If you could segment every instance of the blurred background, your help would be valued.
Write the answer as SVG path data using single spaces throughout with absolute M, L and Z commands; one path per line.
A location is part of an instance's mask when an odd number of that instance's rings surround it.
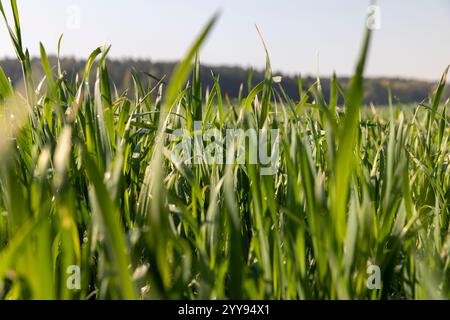
M 242 81 L 246 82 L 247 69 L 263 70 L 265 62 L 264 52 L 254 25 L 259 27 L 269 48 L 273 69 L 285 76 L 285 82 L 288 92 L 295 96 L 296 85 L 293 77 L 301 74 L 312 82 L 318 73 L 325 81 L 334 71 L 345 81 L 352 73 L 359 50 L 365 26 L 372 22 L 375 31 L 367 72 L 368 76 L 378 80 L 373 85 L 369 85 L 367 101 L 386 103 L 386 87 L 392 87 L 399 102 L 409 103 L 422 99 L 430 89 L 430 81 L 437 81 L 450 60 L 450 1 L 446 0 L 379 0 L 375 11 L 371 10 L 370 1 L 358 0 L 337 1 L 331 0 L 274 0 L 223 0 L 193 1 L 133 0 L 126 1 L 88 0 L 18 0 L 24 40 L 32 56 L 39 56 L 39 42 L 42 41 L 49 53 L 54 55 L 57 51 L 57 40 L 63 33 L 62 56 L 72 58 L 63 61 L 69 70 L 77 71 L 83 66 L 83 61 L 93 49 L 104 44 L 112 44 L 110 55 L 116 65 L 112 77 L 119 88 L 126 88 L 130 78 L 129 67 L 152 72 L 159 76 L 170 73 L 174 62 L 181 58 L 206 21 L 216 12 L 221 11 L 220 21 L 202 51 L 201 58 L 206 78 L 211 68 L 222 74 L 228 94 L 236 95 Z M 12 60 L 14 53 L 4 24 L 0 24 L 0 53 L 1 65 L 13 80 L 20 77 Z M 367 21 L 367 14 L 371 15 L 372 21 Z M 255 73 L 255 82 L 261 74 Z M 9 1 L 3 1 L 5 6 L 9 6 Z

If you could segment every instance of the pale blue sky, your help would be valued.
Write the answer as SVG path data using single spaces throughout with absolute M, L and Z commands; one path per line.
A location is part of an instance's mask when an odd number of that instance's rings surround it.
M 347 75 L 352 72 L 362 37 L 368 0 L 212 0 L 57 0 L 18 0 L 22 21 L 24 41 L 33 55 L 38 55 L 39 41 L 43 42 L 50 53 L 55 53 L 58 36 L 64 32 L 63 54 L 86 58 L 91 50 L 102 44 L 112 44 L 111 57 L 137 57 L 163 61 L 179 59 L 207 20 L 219 9 L 222 13 L 220 21 L 202 51 L 201 58 L 204 63 L 250 66 L 262 68 L 264 64 L 264 54 L 254 27 L 255 23 L 259 26 L 268 45 L 274 70 L 290 73 L 315 74 L 318 67 L 321 75 L 330 75 L 334 70 L 341 75 Z M 450 0 L 378 0 L 381 11 L 381 29 L 375 33 L 368 69 L 369 76 L 396 76 L 431 79 L 436 80 L 450 61 Z M 0 57 L 14 55 L 3 22 L 0 26 Z M 77 5 L 81 12 L 79 29 L 67 28 L 71 21 L 68 9 Z M 4 5 L 9 8 L 9 1 L 3 0 Z

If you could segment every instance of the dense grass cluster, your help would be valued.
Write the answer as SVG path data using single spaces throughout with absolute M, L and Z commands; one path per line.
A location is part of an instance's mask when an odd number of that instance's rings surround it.
M 16 0 L 12 0 L 14 23 L 7 25 L 24 72 L 24 90 L 13 88 L 0 69 L 0 299 L 143 299 L 176 298 L 325 299 L 450 298 L 450 245 L 449 222 L 450 147 L 448 105 L 441 100 L 445 86 L 446 73 L 429 99 L 415 108 L 362 109 L 363 73 L 370 42 L 370 31 L 366 36 L 361 56 L 349 89 L 343 89 L 334 77 L 329 97 L 322 94 L 320 80 L 304 90 L 299 80 L 300 102 L 295 102 L 285 95 L 279 78 L 273 77 L 268 58 L 265 80 L 253 86 L 249 77 L 250 92 L 234 102 L 222 97 L 218 76 L 213 87 L 205 90 L 199 76 L 198 50 L 214 24 L 215 18 L 204 29 L 166 84 L 164 79 L 149 78 L 147 84 L 136 79 L 130 92 L 116 92 L 109 80 L 106 61 L 108 47 L 97 48 L 89 58 L 84 73 L 70 80 L 59 66 L 50 67 L 45 50 L 41 45 L 42 81 L 34 83 L 29 54 L 23 47 Z M 201 121 L 204 128 L 216 128 L 221 131 L 231 128 L 278 128 L 281 133 L 278 171 L 275 175 L 261 176 L 257 164 L 176 164 L 169 155 L 175 144 L 170 137 L 174 130 L 182 128 L 194 132 L 194 121 Z M 371 290 L 366 286 L 370 265 L 380 266 L 382 285 L 381 290 Z M 73 291 L 66 285 L 73 264 L 81 269 L 81 288 Z M 92 72 L 96 74 L 95 84 L 88 83 Z M 0 1 L 0 12 L 6 17 Z

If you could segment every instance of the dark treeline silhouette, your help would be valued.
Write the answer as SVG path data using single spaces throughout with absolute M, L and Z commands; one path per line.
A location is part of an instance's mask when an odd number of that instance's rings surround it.
M 365 91 L 365 104 L 373 103 L 377 105 L 386 105 L 389 100 L 389 89 L 391 90 L 394 103 L 408 104 L 421 102 L 428 97 L 435 87 L 436 83 L 424 81 L 393 78 L 371 78 L 366 80 Z M 120 94 L 128 89 L 132 91 L 133 83 L 132 76 L 133 72 L 140 80 L 145 82 L 150 81 L 154 85 L 156 81 L 146 74 L 150 74 L 158 78 L 166 76 L 165 81 L 169 81 L 170 75 L 175 67 L 175 63 L 153 62 L 149 60 L 121 59 L 121 60 L 108 60 L 108 72 L 111 80 Z M 201 70 L 202 81 L 205 90 L 214 85 L 212 74 L 220 75 L 220 83 L 223 94 L 228 96 L 232 99 L 238 97 L 241 86 L 246 94 L 249 70 L 240 67 L 220 66 L 210 66 L 202 65 Z M 20 64 L 14 59 L 7 59 L 0 60 L 0 66 L 15 85 L 21 84 L 22 74 Z M 299 98 L 299 92 L 298 79 L 291 76 L 285 76 L 281 74 L 273 74 L 282 76 L 281 84 L 286 93 L 296 102 Z M 61 59 L 62 69 L 66 71 L 69 78 L 77 74 L 81 74 L 84 69 L 85 61 L 72 58 Z M 32 65 L 36 81 L 43 75 L 39 59 L 33 58 Z M 253 70 L 252 85 L 256 84 L 264 79 L 264 72 L 260 70 Z M 321 84 L 325 97 L 329 96 L 330 78 L 321 78 Z M 306 89 L 316 81 L 315 77 L 307 76 L 302 79 L 304 89 Z M 349 78 L 340 77 L 339 82 L 345 89 L 348 85 Z M 50 64 L 56 67 L 56 57 L 50 57 Z M 96 72 L 91 72 L 93 78 Z

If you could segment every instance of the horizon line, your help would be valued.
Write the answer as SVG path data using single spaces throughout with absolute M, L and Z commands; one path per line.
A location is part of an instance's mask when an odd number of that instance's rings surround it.
M 299 76 L 303 78 L 322 78 L 329 79 L 335 74 L 336 74 L 337 78 L 346 79 L 351 79 L 353 75 L 346 74 L 346 75 L 335 73 L 328 74 L 327 73 L 315 74 L 312 72 L 288 72 L 274 69 L 272 73 L 275 77 L 277 75 L 289 78 L 298 78 Z M 438 83 L 443 75 L 436 76 L 436 78 L 432 78 L 422 77 L 424 78 L 396 75 L 369 75 L 365 75 L 365 79 L 374 80 L 388 80 L 411 81 L 430 83 Z M 107 60 L 116 62 L 131 61 L 141 61 L 150 62 L 156 64 L 178 64 L 180 60 L 154 60 L 149 57 L 146 58 L 133 56 L 129 56 L 113 57 L 107 57 Z M 222 68 L 239 68 L 246 71 L 251 70 L 255 72 L 264 73 L 264 67 L 257 67 L 241 64 L 213 63 L 201 62 L 201 67 Z M 60 59 L 71 59 L 83 62 L 87 60 L 87 58 L 68 54 L 70 55 L 60 55 Z M 0 56 L 0 61 L 10 60 L 14 60 L 18 61 L 16 56 L 9 55 Z M 57 53 L 51 53 L 47 55 L 49 59 L 57 58 Z M 31 56 L 31 60 L 39 60 L 42 58 L 38 55 Z

